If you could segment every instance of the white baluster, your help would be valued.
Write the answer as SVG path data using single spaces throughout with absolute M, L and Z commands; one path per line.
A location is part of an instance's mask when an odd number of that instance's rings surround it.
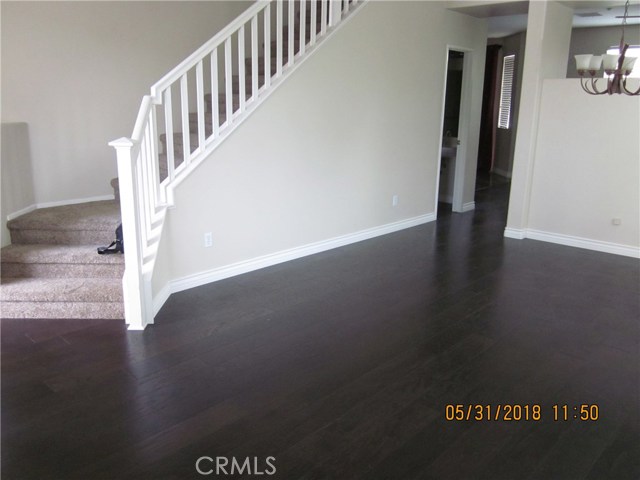
M 149 112 L 149 120 L 145 129 L 144 141 L 146 153 L 143 159 L 146 166 L 145 178 L 144 203 L 148 213 L 149 231 L 152 228 L 155 217 L 155 207 L 157 203 L 157 198 L 155 194 L 156 190 L 156 182 L 155 167 L 157 160 L 153 146 L 153 125 L 155 119 L 153 113 L 154 108 L 152 103 Z
M 204 85 L 203 60 L 201 60 L 196 66 L 196 92 L 197 112 L 198 134 L 198 147 L 201 152 L 204 149 L 205 139 L 205 124 Z
M 342 0 L 329 0 L 329 26 L 332 27 L 337 25 L 340 23 L 342 16 Z
M 156 109 L 156 104 L 151 104 L 151 122 L 150 127 L 151 145 L 152 171 L 153 205 L 164 204 L 166 200 L 160 187 L 159 162 L 159 138 L 157 114 Z M 154 209 L 154 214 L 157 213 Z
M 219 112 L 219 86 L 218 77 L 219 73 L 218 68 L 218 49 L 216 47 L 211 54 L 211 103 L 211 111 L 213 130 L 213 138 L 219 138 L 219 119 L 220 121 Z
M 245 30 L 243 24 L 238 31 L 238 61 L 239 65 L 238 72 L 239 94 L 240 98 L 239 105 L 239 113 L 244 112 L 245 108 L 246 94 L 246 86 L 245 63 Z
M 276 76 L 279 77 L 282 75 L 283 57 L 283 2 L 276 0 Z
M 186 167 L 190 162 L 190 154 L 191 156 L 190 147 L 189 110 L 188 97 L 188 83 L 187 72 L 180 78 L 181 102 L 182 131 L 183 143 L 183 162 Z
M 138 197 L 138 204 L 140 209 L 139 222 L 139 234 L 141 243 L 143 247 L 146 245 L 148 216 L 147 207 L 144 197 L 145 185 L 145 176 L 146 164 L 145 166 L 146 146 L 145 142 L 146 138 L 145 129 L 141 132 L 143 133 L 139 140 L 138 157 L 135 162 L 136 168 L 136 174 L 135 178 L 137 182 L 135 191 Z
M 299 26 L 299 33 L 300 43 L 299 54 L 304 55 L 306 48 L 306 0 L 301 0 L 300 5 L 300 13 L 299 17 L 300 21 Z
M 317 28 L 317 0 L 311 0 L 311 5 L 310 26 L 311 30 L 310 35 L 310 46 L 314 46 L 316 42 Z
M 294 49 L 294 36 L 295 18 L 294 14 L 295 6 L 294 0 L 289 0 L 288 9 L 288 60 L 287 65 L 289 66 L 293 65 Z
M 320 0 L 321 2 L 321 35 L 325 35 L 327 30 L 327 26 L 328 6 L 328 1 L 330 0 Z
M 258 61 L 258 18 L 257 14 L 251 19 L 251 62 L 252 70 L 251 74 L 252 82 L 252 100 L 257 99 L 258 93 L 258 78 L 259 74 Z
M 264 68 L 265 82 L 264 84 L 265 88 L 270 87 L 271 79 L 271 7 L 269 4 L 264 11 Z
M 231 36 L 225 42 L 225 86 L 226 108 L 226 125 L 228 126 L 232 125 L 233 115 L 232 107 L 233 109 L 232 99 L 233 94 L 232 87 L 232 55 Z
M 166 137 L 165 146 L 165 152 L 167 156 L 168 183 L 171 183 L 174 179 L 175 161 L 173 135 L 174 135 L 173 122 L 173 112 L 171 90 L 171 85 L 164 92 L 165 120 L 165 133 Z

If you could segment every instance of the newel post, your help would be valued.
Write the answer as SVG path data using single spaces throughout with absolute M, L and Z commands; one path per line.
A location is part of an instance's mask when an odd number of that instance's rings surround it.
M 146 317 L 152 312 L 145 312 L 145 287 L 142 268 L 142 251 L 139 212 L 139 205 L 138 184 L 136 170 L 136 162 L 140 146 L 131 139 L 124 137 L 108 143 L 116 149 L 118 174 L 120 194 L 120 206 L 124 240 L 125 270 L 123 278 L 123 288 L 125 320 L 130 330 L 143 330 L 149 322 Z

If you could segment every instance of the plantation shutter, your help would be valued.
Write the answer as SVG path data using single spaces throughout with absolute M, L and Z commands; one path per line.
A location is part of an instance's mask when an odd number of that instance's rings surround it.
M 498 122 L 498 128 L 507 129 L 510 127 L 510 119 L 512 94 L 515 60 L 515 55 L 508 55 L 503 58 L 503 64 L 501 88 Z

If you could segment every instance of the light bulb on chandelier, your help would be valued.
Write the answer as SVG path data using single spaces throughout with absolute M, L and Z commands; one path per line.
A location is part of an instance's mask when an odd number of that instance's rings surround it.
M 640 94 L 640 86 L 637 90 L 632 91 L 627 88 L 627 79 L 633 69 L 637 57 L 626 57 L 627 50 L 630 46 L 624 42 L 624 29 L 627 22 L 628 14 L 629 0 L 626 0 L 625 7 L 622 23 L 622 33 L 619 50 L 619 55 L 608 54 L 600 56 L 596 56 L 588 54 L 582 55 L 575 55 L 576 67 L 581 79 L 581 85 L 584 91 L 592 95 L 615 94 L 624 94 L 634 96 Z M 600 77 L 598 77 L 601 67 L 607 76 L 607 82 L 606 89 L 600 90 L 597 83 Z

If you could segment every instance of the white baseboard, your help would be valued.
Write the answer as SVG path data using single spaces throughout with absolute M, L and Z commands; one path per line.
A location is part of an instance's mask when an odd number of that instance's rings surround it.
M 175 293 L 271 266 L 362 241 L 431 222 L 436 220 L 436 213 L 431 213 L 404 220 L 314 243 L 266 255 L 205 271 L 170 281 L 153 298 L 154 314 L 158 312 L 172 293 Z
M 640 258 L 640 248 L 608 242 L 579 237 L 528 229 L 525 237 L 530 239 L 549 242 L 577 248 L 582 248 L 602 252 L 626 256 L 636 258 Z
M 31 212 L 37 209 L 37 206 L 34 204 L 7 215 L 6 220 L 7 221 L 13 220 L 14 219 Z
M 155 317 L 158 313 L 171 294 L 171 286 L 168 282 L 153 298 L 153 316 Z
M 566 246 L 625 256 L 636 258 L 640 258 L 640 248 L 636 247 L 580 237 L 536 230 L 534 229 L 521 229 L 505 228 L 504 235 L 505 237 L 522 240 L 526 238 L 528 239 L 548 242 Z
M 48 202 L 40 203 L 36 204 L 36 208 L 46 208 L 76 204 L 92 202 L 101 201 L 114 200 L 115 196 L 113 194 L 107 195 L 91 197 L 76 199 L 71 199 L 60 201 Z
M 517 239 L 521 240 L 525 238 L 526 238 L 526 231 L 521 229 L 515 229 L 507 227 L 504 231 L 504 236 L 508 238 Z
M 7 215 L 6 221 L 9 221 L 40 208 L 46 208 L 69 205 L 92 202 L 99 201 L 114 200 L 115 197 L 112 193 L 111 195 L 107 195 L 75 199 L 71 199 L 59 201 L 38 203 L 29 206 Z
M 475 203 L 473 200 L 472 202 L 463 203 L 461 212 L 462 213 L 475 210 Z

